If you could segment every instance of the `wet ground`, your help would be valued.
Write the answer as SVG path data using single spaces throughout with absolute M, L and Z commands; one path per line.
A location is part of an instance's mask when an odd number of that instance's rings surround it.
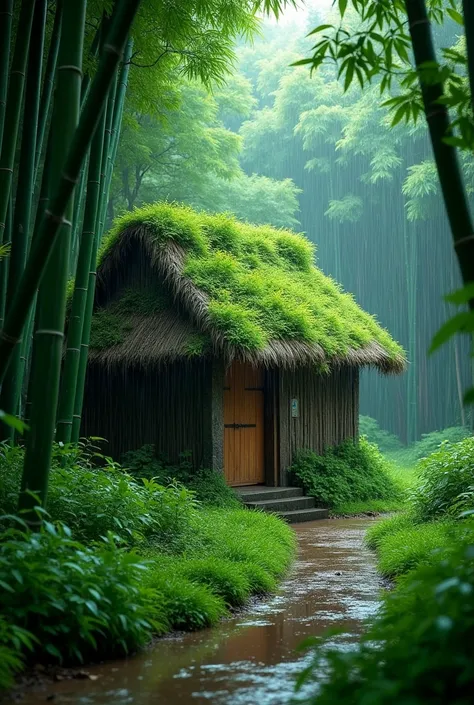
M 212 629 L 158 641 L 152 649 L 127 661 L 114 662 L 86 669 L 94 680 L 67 681 L 45 686 L 39 691 L 29 693 L 22 701 L 26 705 L 48 701 L 60 705 L 149 705 L 157 703 L 168 705 L 187 703 L 195 705 L 273 705 L 288 704 L 293 694 L 294 677 L 301 671 L 308 656 L 294 650 L 307 636 L 321 635 L 328 627 L 343 626 L 348 633 L 333 639 L 340 649 L 348 648 L 362 629 L 363 621 L 376 611 L 380 585 L 372 555 L 363 545 L 363 536 L 371 520 L 365 519 L 339 519 L 314 522 L 295 526 L 299 541 L 299 555 L 291 573 L 273 598 L 255 604 L 246 612 Z

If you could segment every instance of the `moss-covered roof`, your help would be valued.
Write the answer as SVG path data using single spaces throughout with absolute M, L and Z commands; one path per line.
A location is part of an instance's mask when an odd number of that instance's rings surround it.
M 193 324 L 200 332 L 210 336 L 214 348 L 223 350 L 231 356 L 271 364 L 318 363 L 322 365 L 341 363 L 375 365 L 385 372 L 401 372 L 405 365 L 404 351 L 371 315 L 361 309 L 350 294 L 343 292 L 340 286 L 316 267 L 313 246 L 303 235 L 266 226 L 255 226 L 241 222 L 227 215 L 211 215 L 168 203 L 159 203 L 138 209 L 119 218 L 104 242 L 99 259 L 99 287 L 106 291 L 108 277 L 119 262 L 125 262 L 131 246 L 144 248 L 148 260 L 160 279 L 168 282 L 173 295 L 187 312 Z

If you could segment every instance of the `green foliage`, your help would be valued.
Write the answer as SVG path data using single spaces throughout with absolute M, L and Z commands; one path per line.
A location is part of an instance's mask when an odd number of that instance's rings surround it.
M 399 438 L 395 435 L 381 428 L 377 420 L 368 416 L 361 415 L 359 418 L 359 431 L 361 436 L 365 436 L 370 443 L 377 445 L 380 451 L 384 454 L 394 453 L 402 449 L 403 446 Z
M 420 484 L 413 497 L 413 504 L 415 515 L 419 521 L 428 521 L 438 519 L 453 511 L 456 506 L 458 497 L 474 486 L 474 437 L 468 437 L 458 443 L 443 442 L 439 449 L 428 457 L 420 461 L 419 467 L 420 475 Z
M 398 532 L 398 531 L 412 528 L 414 525 L 413 517 L 407 512 L 403 512 L 395 515 L 389 518 L 374 523 L 368 530 L 365 536 L 365 541 L 367 546 L 372 549 L 377 549 L 383 540 L 388 536 Z
M 276 230 L 267 226 L 252 226 L 230 219 L 225 246 L 220 236 L 224 218 L 195 212 L 186 207 L 160 203 L 131 212 L 117 220 L 103 247 L 102 260 L 127 228 L 144 227 L 150 240 L 158 245 L 171 239 L 188 251 L 184 274 L 209 297 L 208 313 L 211 323 L 228 342 L 248 350 L 261 350 L 273 339 L 289 339 L 319 344 L 328 357 L 345 355 L 352 349 L 358 349 L 377 341 L 390 359 L 399 362 L 404 359 L 402 350 L 370 315 L 361 310 L 350 295 L 342 292 L 339 287 L 312 264 L 314 256 L 313 245 L 303 237 L 286 230 Z
M 241 564 L 253 564 L 275 578 L 281 577 L 289 566 L 296 550 L 296 539 L 293 531 L 274 515 L 241 509 L 224 512 L 214 509 L 199 514 L 196 518 L 196 531 L 200 543 L 195 549 L 198 554 L 205 556 L 212 555 L 216 557 Z
M 420 564 L 434 562 L 437 553 L 444 553 L 450 550 L 464 533 L 463 525 L 443 522 L 435 522 L 410 526 L 386 533 L 378 543 L 378 570 L 384 577 L 395 577 L 406 573 Z
M 157 458 L 154 445 L 149 444 L 135 451 L 129 451 L 123 455 L 123 465 L 129 473 L 139 481 L 145 478 L 149 480 L 153 478 L 163 486 L 175 481 L 183 485 L 194 493 L 195 498 L 204 506 L 227 508 L 236 508 L 241 506 L 236 494 L 226 482 L 223 474 L 210 469 L 202 468 L 195 470 L 184 453 L 181 462 L 178 466 L 171 466 Z
M 158 560 L 155 567 L 150 570 L 145 577 L 145 584 L 157 590 L 162 597 L 162 603 L 170 629 L 192 631 L 215 625 L 227 613 L 224 601 L 206 586 L 186 579 L 172 570 L 160 569 Z
M 291 471 L 309 495 L 315 497 L 318 502 L 335 510 L 345 503 L 370 500 L 401 500 L 400 490 L 390 476 L 388 463 L 384 459 L 377 448 L 362 437 L 358 442 L 348 440 L 338 446 L 329 448 L 321 456 L 311 451 L 304 451 L 299 454 L 291 467 Z
M 112 537 L 106 538 L 93 549 L 71 539 L 69 529 L 64 525 L 45 522 L 39 534 L 13 528 L 5 531 L 0 540 L 0 599 L 3 617 L 7 622 L 34 635 L 35 641 L 31 645 L 37 658 L 79 662 L 100 656 L 123 655 L 145 644 L 153 631 L 157 633 L 166 631 L 168 625 L 160 609 L 160 602 L 156 593 L 142 585 L 141 574 L 147 569 L 133 552 L 126 553 L 117 548 Z
M 384 597 L 382 607 L 374 623 L 363 637 L 361 643 L 350 650 L 335 650 L 317 643 L 314 650 L 312 662 L 300 679 L 300 685 L 314 685 L 313 694 L 302 702 L 326 705 L 346 702 L 355 705 L 399 705 L 404 702 L 413 705 L 443 705 L 448 702 L 452 705 L 466 705 L 471 701 L 474 684 L 474 603 L 472 597 L 474 589 L 474 568 L 472 539 L 460 545 L 444 558 L 440 556 L 431 564 L 421 565 L 402 579 L 397 589 Z M 321 667 L 327 676 L 321 681 Z
M 72 530 L 74 539 L 90 543 L 111 532 L 119 536 L 121 541 L 130 545 L 147 542 L 159 545 L 161 549 L 174 550 L 185 545 L 189 535 L 191 517 L 196 508 L 193 494 L 178 484 L 160 485 L 152 479 L 137 483 L 118 466 L 109 460 L 103 459 L 106 466 L 103 470 L 92 466 L 93 457 L 86 449 L 56 446 L 51 470 L 48 500 L 48 511 L 53 518 L 68 524 Z M 0 511 L 10 514 L 15 512 L 21 475 L 23 450 L 19 448 L 11 449 L 4 445 L 0 453 Z
M 238 563 L 234 563 L 228 560 L 219 559 L 213 558 L 209 559 L 205 558 L 199 559 L 189 560 L 184 563 L 181 569 L 182 574 L 191 581 L 209 586 L 213 593 L 221 597 L 228 606 L 241 606 L 246 602 L 250 595 L 250 582 L 245 572 Z
M 12 686 L 14 682 L 15 675 L 19 673 L 23 666 L 23 658 L 22 649 L 29 651 L 33 648 L 34 638 L 29 632 L 15 625 L 8 623 L 4 617 L 0 615 L 0 692 Z

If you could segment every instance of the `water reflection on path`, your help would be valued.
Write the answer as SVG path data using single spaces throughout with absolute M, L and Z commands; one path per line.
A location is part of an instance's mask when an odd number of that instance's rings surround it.
M 373 614 L 377 607 L 378 581 L 371 553 L 361 543 L 369 520 L 321 520 L 296 526 L 300 548 L 297 562 L 276 596 L 252 607 L 249 611 L 212 629 L 159 641 L 152 650 L 131 659 L 88 669 L 97 679 L 93 681 L 62 682 L 30 695 L 23 701 L 28 705 L 45 701 L 47 697 L 56 704 L 91 705 L 149 705 L 157 703 L 171 705 L 178 703 L 225 705 L 278 705 L 289 702 L 293 692 L 294 676 L 301 671 L 306 656 L 294 650 L 305 637 L 321 634 L 327 627 L 343 625 L 350 634 L 335 638 L 340 648 L 347 648 L 361 630 L 363 620 Z

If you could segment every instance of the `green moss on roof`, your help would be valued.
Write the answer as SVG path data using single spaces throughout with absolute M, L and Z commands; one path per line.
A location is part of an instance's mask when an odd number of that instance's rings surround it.
M 187 207 L 162 202 L 138 209 L 119 218 L 106 240 L 101 255 L 101 261 L 114 246 L 124 231 L 136 227 L 142 228 L 157 246 L 173 240 L 186 251 L 184 274 L 210 298 L 208 312 L 212 326 L 230 343 L 249 351 L 260 351 L 272 340 L 300 341 L 319 344 L 329 358 L 342 356 L 376 341 L 391 359 L 404 358 L 404 351 L 377 322 L 375 318 L 361 309 L 350 294 L 344 293 L 339 285 L 314 266 L 314 247 L 303 235 L 266 226 L 253 226 L 226 215 L 211 215 L 194 211 Z

